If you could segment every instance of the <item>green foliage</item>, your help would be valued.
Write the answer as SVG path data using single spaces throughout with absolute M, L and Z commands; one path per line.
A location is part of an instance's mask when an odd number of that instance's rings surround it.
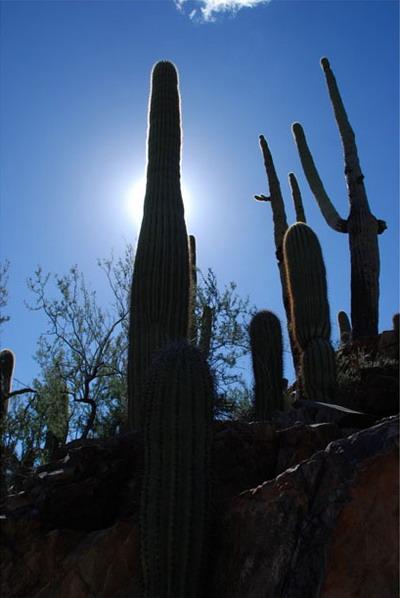
M 143 572 L 146 598 L 194 598 L 201 595 L 200 582 L 205 551 L 209 489 L 209 462 L 213 401 L 213 390 L 212 379 L 205 360 L 200 351 L 186 342 L 169 346 L 158 354 L 150 370 L 145 392 L 144 432 L 145 458 L 141 506 L 141 540 Z
M 128 292 L 132 268 L 132 247 L 128 246 L 123 257 L 99 261 L 99 265 L 106 276 L 111 293 L 111 305 L 107 308 L 99 307 L 95 291 L 91 290 L 83 275 L 75 265 L 67 275 L 54 277 L 54 286 L 49 274 L 43 275 L 39 268 L 28 284 L 36 300 L 32 308 L 41 312 L 46 316 L 48 327 L 39 340 L 36 358 L 41 370 L 41 376 L 34 384 L 39 394 L 51 397 L 56 401 L 62 387 L 69 398 L 68 438 L 85 437 L 95 432 L 102 436 L 102 426 L 111 414 L 119 420 L 118 412 L 122 412 L 126 407 L 126 356 L 127 346 L 126 335 L 128 307 Z M 105 426 L 110 430 L 110 422 Z
M 149 114 L 147 181 L 143 218 L 136 251 L 131 294 L 128 363 L 128 418 L 130 428 L 141 429 L 143 389 L 148 370 L 155 352 L 171 341 L 186 338 L 189 333 L 190 275 L 188 239 L 184 217 L 184 208 L 180 186 L 181 133 L 180 116 L 180 102 L 177 72 L 172 63 L 163 61 L 156 64 L 153 70 Z
M 269 311 L 265 310 L 257 313 L 252 319 L 249 327 L 253 368 L 255 384 L 254 390 L 255 414 L 257 420 L 263 421 L 268 420 L 274 411 L 283 409 L 283 347 L 281 325 L 277 316 Z
M 246 396 L 248 391 L 242 371 L 244 369 L 243 358 L 249 354 L 250 350 L 248 327 L 250 320 L 257 310 L 251 305 L 248 297 L 241 298 L 236 290 L 238 286 L 232 281 L 222 289 L 219 288 L 215 273 L 209 268 L 205 277 L 199 270 L 198 275 L 196 308 L 195 312 L 197 336 L 195 340 L 196 345 L 200 345 L 200 334 L 204 311 L 206 307 L 212 311 L 211 341 L 208 356 L 208 362 L 214 377 L 218 398 L 216 412 L 216 416 L 228 416 L 235 410 L 231 408 L 240 395 Z

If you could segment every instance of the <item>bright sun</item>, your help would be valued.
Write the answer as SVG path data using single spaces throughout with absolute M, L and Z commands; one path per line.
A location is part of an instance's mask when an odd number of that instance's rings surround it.
M 145 176 L 143 176 L 135 182 L 130 189 L 127 196 L 126 205 L 127 211 L 137 228 L 139 229 L 142 220 L 143 212 L 143 206 L 146 187 L 146 180 Z M 181 184 L 182 194 L 184 203 L 186 220 L 190 216 L 192 209 L 192 197 L 190 192 L 184 181 Z

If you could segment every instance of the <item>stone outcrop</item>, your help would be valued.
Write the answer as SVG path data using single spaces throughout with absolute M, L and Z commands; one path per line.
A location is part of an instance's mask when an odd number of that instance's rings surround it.
M 392 417 L 371 427 L 361 414 L 351 415 L 360 430 L 348 437 L 348 416 L 334 407 L 331 421 L 322 421 L 328 415 L 317 406 L 312 409 L 311 424 L 300 420 L 306 409 L 299 407 L 297 423 L 262 423 L 216 422 L 214 431 L 212 528 L 210 532 L 209 570 L 204 597 L 277 598 L 325 596 L 331 598 L 366 596 L 370 598 L 391 598 L 397 595 L 397 469 L 396 465 L 397 419 Z M 10 598 L 98 598 L 141 598 L 140 561 L 138 514 L 142 460 L 142 441 L 138 434 L 128 434 L 109 440 L 92 440 L 70 443 L 57 456 L 57 460 L 38 469 L 19 486 L 2 509 L 0 544 L 0 595 Z
M 349 437 L 330 443 L 324 451 L 317 452 L 309 459 L 286 471 L 274 479 L 244 493 L 232 500 L 222 523 L 220 552 L 215 572 L 215 595 L 221 598 L 263 598 L 267 597 L 304 598 L 318 597 L 345 598 L 364 596 L 371 598 L 390 598 L 398 595 L 398 511 L 397 507 L 398 483 L 398 421 L 393 418 Z

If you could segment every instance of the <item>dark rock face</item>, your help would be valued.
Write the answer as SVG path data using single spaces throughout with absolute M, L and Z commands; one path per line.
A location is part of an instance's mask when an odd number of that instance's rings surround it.
M 214 507 L 210 542 L 209 585 L 205 595 L 216 598 L 299 597 L 310 598 L 314 596 L 386 598 L 397 596 L 397 537 L 396 462 L 397 420 L 393 417 L 346 438 L 349 412 L 310 405 L 297 409 L 313 423 L 298 420 L 296 424 L 215 422 L 212 478 Z M 8 501 L 0 525 L 0 595 L 12 598 L 88 598 L 141 598 L 138 513 L 142 464 L 142 442 L 139 435 L 128 434 L 109 440 L 92 440 L 70 443 L 57 455 L 59 460 L 38 469 Z M 359 414 L 350 414 L 360 430 L 370 422 Z
M 233 499 L 223 521 L 221 547 L 215 574 L 215 596 L 235 598 L 263 598 L 267 597 L 304 598 L 323 596 L 334 598 L 365 596 L 372 598 L 397 596 L 397 536 L 398 524 L 397 493 L 397 458 L 398 420 L 392 418 L 375 426 L 346 438 L 330 443 L 327 448 L 275 478 Z M 368 545 L 357 552 L 357 547 L 366 539 L 366 533 L 370 536 Z M 337 565 L 346 561 L 346 576 Z

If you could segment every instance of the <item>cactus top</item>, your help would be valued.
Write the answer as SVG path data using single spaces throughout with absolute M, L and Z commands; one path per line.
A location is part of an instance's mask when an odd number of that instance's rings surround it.
M 177 207 L 183 208 L 180 185 L 181 135 L 180 100 L 177 70 L 172 63 L 163 60 L 155 65 L 152 72 L 151 95 L 149 111 L 147 180 L 145 210 L 153 206 L 155 201 L 159 209 L 159 200 L 167 187 L 177 199 Z

